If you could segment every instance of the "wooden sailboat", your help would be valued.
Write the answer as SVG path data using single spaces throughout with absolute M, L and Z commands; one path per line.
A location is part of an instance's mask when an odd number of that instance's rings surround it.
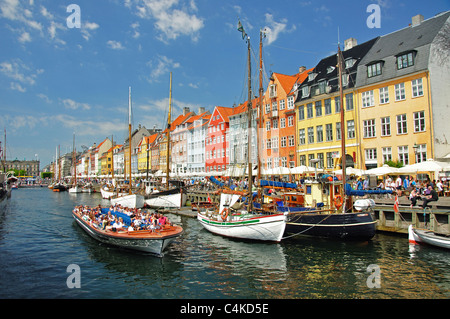
M 161 192 L 157 191 L 153 191 L 152 193 L 146 195 L 145 204 L 146 206 L 154 208 L 158 208 L 162 207 L 167 208 L 180 208 L 185 205 L 187 199 L 187 195 L 183 191 L 182 187 L 177 187 L 170 189 L 169 183 L 170 173 L 170 135 L 172 96 L 172 72 L 170 72 L 170 85 L 169 100 L 168 123 L 166 136 L 167 140 L 167 145 L 166 152 L 167 150 L 166 163 L 166 190 Z
M 247 152 L 248 170 L 248 193 L 244 194 L 238 194 L 235 192 L 222 192 L 220 199 L 220 205 L 218 210 L 206 210 L 206 212 L 198 211 L 197 216 L 198 220 L 204 228 L 211 232 L 222 236 L 239 239 L 269 241 L 277 242 L 281 241 L 286 225 L 286 214 L 282 212 L 269 212 L 262 209 L 255 209 L 253 205 L 253 198 L 252 189 L 253 183 L 251 153 L 251 132 L 252 108 L 251 85 L 250 39 L 247 37 L 248 51 L 248 146 Z M 240 27 L 244 35 L 243 29 L 239 21 Z
M 132 146 L 131 144 L 132 140 L 131 131 L 132 126 L 131 123 L 131 87 L 129 87 L 129 122 L 128 126 L 129 134 L 129 150 L 128 148 L 129 154 L 128 168 L 129 174 L 129 189 L 128 194 L 118 195 L 110 198 L 111 204 L 115 205 L 118 204 L 124 207 L 135 208 L 142 208 L 144 205 L 144 196 L 139 194 L 133 193 L 132 190 L 132 183 L 131 160 L 131 150 Z
M 278 211 L 289 211 L 285 236 L 312 236 L 363 241 L 369 240 L 375 235 L 376 223 L 370 209 L 374 205 L 373 201 L 362 199 L 353 202 L 354 196 L 365 196 L 352 190 L 350 185 L 346 183 L 346 165 L 345 134 L 341 135 L 341 150 L 342 182 L 326 179 L 319 179 L 315 176 L 316 180 L 305 184 L 303 190 L 293 189 L 282 194 L 275 201 Z M 343 106 L 343 88 L 342 84 L 343 64 L 343 57 L 339 45 L 337 55 L 340 98 L 340 105 Z M 340 107 L 340 111 L 342 127 L 345 128 L 344 107 Z

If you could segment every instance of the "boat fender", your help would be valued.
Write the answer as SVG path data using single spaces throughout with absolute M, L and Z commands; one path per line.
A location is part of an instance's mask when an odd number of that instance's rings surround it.
M 336 207 L 337 208 L 339 209 L 342 205 L 343 204 L 343 200 L 342 196 L 338 194 L 339 195 L 335 195 L 334 198 L 334 203 Z
M 224 208 L 221 213 L 221 217 L 223 221 L 227 221 L 226 220 L 229 214 L 229 210 L 228 208 Z

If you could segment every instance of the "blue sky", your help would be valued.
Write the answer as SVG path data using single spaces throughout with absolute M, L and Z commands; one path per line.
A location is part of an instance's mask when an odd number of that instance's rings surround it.
M 337 51 L 338 29 L 341 43 L 352 36 L 360 43 L 408 26 L 413 15 L 422 14 L 426 19 L 450 8 L 448 0 L 416 1 L 370 0 L 337 1 L 249 0 L 245 1 L 189 0 L 0 0 L 0 118 L 1 140 L 3 146 L 3 129 L 7 132 L 6 159 L 35 159 L 36 153 L 43 167 L 54 159 L 56 146 L 60 145 L 62 153 L 72 151 L 72 134 L 76 133 L 76 146 L 79 151 L 82 145 L 89 146 L 113 135 L 115 141 L 121 143 L 127 135 L 128 86 L 132 86 L 133 114 L 133 125 L 164 127 L 167 116 L 169 89 L 169 72 L 173 73 L 173 119 L 186 105 L 196 112 L 200 106 L 212 111 L 215 105 L 230 106 L 246 101 L 246 45 L 237 29 L 238 18 L 250 38 L 254 54 L 252 64 L 256 88 L 259 29 L 267 29 L 267 36 L 264 40 L 264 55 L 265 87 L 271 72 L 295 74 L 300 66 L 314 67 L 319 60 Z M 371 2 L 380 6 L 380 28 L 369 28 L 366 22 L 371 13 L 366 11 Z M 74 11 L 66 11 L 71 3 L 80 7 L 80 28 L 68 28 L 67 19 Z

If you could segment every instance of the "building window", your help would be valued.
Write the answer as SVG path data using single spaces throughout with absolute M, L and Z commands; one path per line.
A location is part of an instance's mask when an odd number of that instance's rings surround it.
M 294 118 L 291 114 L 291 116 L 288 116 L 288 127 L 290 127 L 294 125 Z
M 319 158 L 318 166 L 316 166 L 320 169 L 323 169 L 324 167 L 324 157 L 323 153 L 318 153 L 317 156 L 318 160 Z
M 368 120 L 364 120 L 363 123 L 363 130 L 364 138 L 369 138 L 376 137 L 375 119 L 372 119 Z
M 306 155 L 300 155 L 299 158 L 299 165 L 303 165 L 306 166 Z
M 379 89 L 380 103 L 380 104 L 384 104 L 389 103 L 389 98 L 388 87 L 384 87 Z
M 278 119 L 274 119 L 273 121 L 272 119 L 272 128 L 274 129 L 278 129 Z
M 316 127 L 317 137 L 317 142 L 323 142 L 323 127 L 324 126 L 320 125 Z
M 278 151 L 279 146 L 278 137 L 273 137 L 271 143 L 272 150 L 276 151 L 274 152 Z
M 345 95 L 346 105 L 346 110 L 349 111 L 349 110 L 353 110 L 354 106 L 353 108 L 353 93 L 348 93 L 350 94 Z
M 406 114 L 400 114 L 402 115 L 397 115 L 397 134 L 407 134 L 407 123 Z
M 302 106 L 299 106 L 298 111 L 299 116 L 298 120 L 303 120 L 305 119 L 304 112 L 304 105 L 300 105 Z
M 305 129 L 299 129 L 299 145 L 304 145 L 305 143 Z
M 404 100 L 405 98 L 405 88 L 404 83 L 400 83 L 395 85 L 395 100 L 397 101 Z
M 355 138 L 355 127 L 354 120 L 351 120 L 347 121 L 347 138 Z
M 286 118 L 281 118 L 280 121 L 280 128 L 285 128 L 286 126 Z
M 382 118 L 381 119 L 381 136 L 389 136 L 391 135 L 390 126 L 390 117 L 384 117 Z
M 424 111 L 418 111 L 420 112 L 415 112 L 413 113 L 414 119 L 414 132 L 425 132 L 425 122 Z
M 309 88 L 310 90 L 309 86 L 304 86 L 306 87 L 302 87 L 302 98 L 308 97 L 309 95 Z
M 311 162 L 314 158 L 314 154 L 308 154 L 308 166 L 313 167 L 314 167 L 315 164 Z
M 326 155 L 326 160 L 327 168 L 333 168 L 333 152 L 327 152 Z
M 367 67 L 367 75 L 369 78 L 374 76 L 381 75 L 382 72 L 381 71 L 382 64 L 381 62 L 377 62 L 377 63 L 372 64 L 368 66 Z
M 371 91 L 362 92 L 362 107 L 367 107 L 374 106 L 374 94 L 373 90 L 369 90 Z
M 308 143 L 310 144 L 314 143 L 314 127 L 308 127 Z
M 334 98 L 335 104 L 335 113 L 340 113 L 340 96 L 338 96 Z
M 321 82 L 320 80 L 318 84 L 319 90 L 319 94 L 323 94 L 326 93 L 326 82 L 325 80 L 321 80 Z
M 294 96 L 290 96 L 287 98 L 288 102 L 287 109 L 294 109 Z
M 272 111 L 277 111 L 277 101 L 273 101 L 275 102 L 272 102 Z
M 409 159 L 408 146 L 399 146 L 398 149 L 398 160 L 404 164 L 404 165 L 408 165 L 409 163 Z
M 266 114 L 269 114 L 271 110 L 270 109 L 270 104 L 266 104 L 265 109 Z
M 333 139 L 333 130 L 331 122 L 330 124 L 326 124 L 326 141 L 332 141 Z
M 279 101 L 279 106 L 280 104 L 279 108 L 280 110 L 284 110 L 285 108 L 285 100 L 283 99 Z
M 417 149 L 416 156 L 416 163 L 419 163 L 427 160 L 427 151 L 426 144 L 420 144 Z
M 421 78 L 419 79 L 412 80 L 412 97 L 416 97 L 423 96 L 423 89 L 422 80 Z
M 410 52 L 409 53 L 398 56 L 397 57 L 397 69 L 401 69 L 409 67 L 414 65 L 414 59 L 413 54 L 414 53 Z
M 308 103 L 307 106 L 307 118 L 313 118 L 313 105 L 312 103 Z
M 324 109 L 325 115 L 331 114 L 332 113 L 331 108 L 331 99 L 325 99 L 324 102 Z
M 295 140 L 294 135 L 290 135 L 289 137 L 288 135 L 288 144 L 289 142 L 288 146 L 290 147 L 295 146 Z
M 271 86 L 270 84 L 269 90 L 270 98 L 273 98 L 277 96 L 277 93 L 276 86 L 277 85 L 273 84 Z
M 281 166 L 283 167 L 287 167 L 287 157 L 281 157 Z
M 282 148 L 287 146 L 287 140 L 286 136 L 282 136 L 284 137 L 281 137 L 281 143 L 280 147 L 282 147 Z
M 341 122 L 337 122 L 336 125 L 336 138 L 337 142 L 339 140 L 341 140 Z
M 270 131 L 271 125 L 271 124 L 270 120 L 267 120 L 266 125 L 266 131 Z
M 383 147 L 382 150 L 383 163 L 385 163 L 392 160 L 392 151 L 391 147 Z
M 316 113 L 316 117 L 322 116 L 322 106 L 321 101 L 316 101 L 315 104 Z
M 366 164 L 367 162 L 372 163 L 377 161 L 377 155 L 376 148 L 371 148 L 369 149 L 365 149 L 365 160 Z

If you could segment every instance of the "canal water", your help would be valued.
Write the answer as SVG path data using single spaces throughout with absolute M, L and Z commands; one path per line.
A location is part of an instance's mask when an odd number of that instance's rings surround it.
M 306 238 L 294 238 L 275 244 L 236 241 L 216 236 L 204 230 L 194 218 L 169 215 L 170 220 L 183 226 L 185 233 L 171 245 L 163 258 L 159 258 L 104 245 L 91 238 L 76 224 L 71 215 L 73 207 L 80 204 L 108 206 L 109 201 L 101 199 L 100 194 L 82 194 L 56 193 L 46 188 L 22 189 L 13 190 L 12 198 L 0 205 L 0 298 L 107 298 L 236 299 L 358 298 L 371 299 L 397 298 L 446 299 L 450 298 L 450 252 L 429 246 L 411 246 L 406 237 L 383 234 L 377 234 L 372 241 L 363 243 L 343 242 Z M 79 266 L 79 288 L 69 284 L 73 265 Z

